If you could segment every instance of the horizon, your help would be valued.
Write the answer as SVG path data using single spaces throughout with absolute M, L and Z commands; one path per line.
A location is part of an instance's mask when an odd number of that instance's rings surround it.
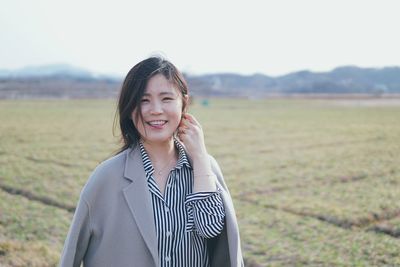
M 400 65 L 385 66 L 379 67 L 366 67 L 358 66 L 353 64 L 351 65 L 345 65 L 337 66 L 329 70 L 325 71 L 315 71 L 307 69 L 301 69 L 293 71 L 279 75 L 270 75 L 266 73 L 257 72 L 246 74 L 235 72 L 219 72 L 197 73 L 195 74 L 186 72 L 181 70 L 185 75 L 192 76 L 220 75 L 228 74 L 244 76 L 262 75 L 273 78 L 276 78 L 294 73 L 302 72 L 321 73 L 328 73 L 340 68 L 350 68 L 352 67 L 362 69 L 370 69 L 379 70 L 387 68 L 400 68 Z M 53 63 L 39 65 L 27 65 L 19 68 L 9 69 L 4 68 L 0 68 L 0 72 L 4 71 L 13 73 L 24 70 L 29 69 L 36 69 L 50 67 L 66 67 L 81 71 L 88 72 L 92 75 L 99 76 L 108 76 L 117 78 L 123 78 L 129 70 L 124 74 L 120 74 L 106 73 L 96 72 L 90 69 L 81 67 L 81 66 L 71 64 L 63 62 L 57 62 Z

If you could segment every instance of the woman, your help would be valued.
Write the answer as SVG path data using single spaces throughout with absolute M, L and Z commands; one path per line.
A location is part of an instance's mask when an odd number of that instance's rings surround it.
M 151 57 L 135 65 L 126 76 L 121 91 L 118 105 L 119 123 L 123 139 L 123 145 L 117 155 L 100 164 L 92 174 L 82 191 L 64 247 L 61 259 L 60 266 L 80 266 L 81 262 L 86 266 L 124 266 L 236 266 L 243 266 L 238 227 L 231 198 L 218 165 L 214 159 L 207 154 L 202 129 L 197 120 L 191 115 L 186 113 L 188 102 L 188 88 L 183 76 L 169 61 L 156 57 Z

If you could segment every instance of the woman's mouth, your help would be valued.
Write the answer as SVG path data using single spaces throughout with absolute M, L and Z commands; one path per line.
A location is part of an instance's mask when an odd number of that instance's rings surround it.
M 163 127 L 168 121 L 164 120 L 153 120 L 155 121 L 151 121 L 145 122 L 153 128 L 158 129 L 162 129 Z

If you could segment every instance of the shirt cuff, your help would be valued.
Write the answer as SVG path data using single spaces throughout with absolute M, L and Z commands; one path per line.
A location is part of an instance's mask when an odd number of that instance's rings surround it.
M 207 199 L 207 198 L 212 197 L 217 194 L 220 194 L 220 189 L 217 189 L 217 191 L 213 191 L 199 192 L 189 194 L 186 196 L 185 203 L 186 204 L 192 201 L 195 201 Z
M 186 196 L 185 204 L 187 209 L 188 217 L 186 228 L 186 231 L 196 231 L 202 236 L 206 238 L 210 238 L 216 236 L 222 231 L 224 223 L 225 212 L 223 202 L 221 195 L 221 191 L 219 188 L 214 192 L 198 192 L 190 194 Z

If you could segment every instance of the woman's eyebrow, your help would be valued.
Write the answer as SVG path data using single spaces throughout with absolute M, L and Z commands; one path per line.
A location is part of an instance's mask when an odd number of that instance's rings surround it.
M 162 91 L 164 92 L 161 92 L 157 95 L 174 95 L 176 94 L 172 92 Z M 148 93 L 144 93 L 143 96 L 150 96 L 152 95 Z
M 159 95 L 176 95 L 172 92 L 160 92 Z

